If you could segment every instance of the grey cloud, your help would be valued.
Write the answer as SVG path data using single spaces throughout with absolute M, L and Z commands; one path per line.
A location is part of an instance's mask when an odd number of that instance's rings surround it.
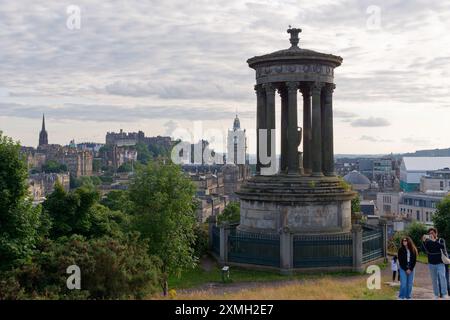
M 143 119 L 171 119 L 195 121 L 196 120 L 212 120 L 231 119 L 235 116 L 233 110 L 217 110 L 217 108 L 205 106 L 200 107 L 168 105 L 164 106 L 145 106 L 123 107 L 112 105 L 89 105 L 68 103 L 53 107 L 33 105 L 27 105 L 0 103 L 0 107 L 3 116 L 21 117 L 28 118 L 40 118 L 44 112 L 47 118 L 51 118 L 61 120 L 77 120 L 88 121 L 111 122 L 123 121 L 130 122 L 137 121 Z M 238 114 L 243 118 L 254 117 L 254 112 L 243 111 Z
M 430 141 L 426 139 L 410 137 L 402 139 L 402 142 L 410 144 L 415 145 L 423 146 L 430 145 Z
M 164 125 L 164 126 L 166 129 L 164 135 L 168 136 L 172 136 L 173 132 L 178 128 L 178 123 L 177 123 L 172 120 L 168 120 Z
M 334 118 L 340 118 L 349 120 L 350 119 L 357 117 L 357 114 L 351 112 L 343 111 L 337 109 L 333 111 L 333 114 Z
M 386 139 L 380 139 L 376 137 L 365 135 L 364 135 L 360 137 L 360 140 L 364 141 L 373 142 L 381 142 L 385 143 L 389 142 L 393 142 L 392 140 Z
M 388 120 L 384 118 L 374 117 L 371 117 L 367 118 L 360 118 L 355 120 L 350 123 L 354 127 L 382 127 L 389 126 L 390 124 Z
M 178 82 L 174 81 L 170 83 L 164 81 L 144 82 L 132 82 L 118 81 L 108 85 L 105 88 L 105 92 L 109 94 L 124 96 L 139 97 L 156 96 L 162 99 L 211 99 L 211 97 L 218 99 L 250 100 L 254 98 L 254 95 L 250 88 L 243 86 L 239 87 L 229 81 L 217 82 L 212 79 L 201 83 L 194 81 L 182 81 Z

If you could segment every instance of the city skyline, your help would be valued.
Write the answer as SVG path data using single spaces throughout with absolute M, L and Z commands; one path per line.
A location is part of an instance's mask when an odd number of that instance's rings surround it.
M 304 29 L 300 36 L 300 47 L 341 55 L 344 61 L 335 74 L 337 88 L 334 100 L 335 110 L 335 153 L 340 154 L 383 154 L 449 147 L 446 115 L 450 107 L 449 89 L 444 79 L 449 76 L 450 50 L 445 44 L 450 40 L 446 31 L 450 25 L 450 5 L 444 3 L 385 1 L 322 1 L 311 3 L 302 1 L 243 3 L 239 1 L 185 3 L 174 1 L 163 3 L 106 3 L 79 1 L 81 22 L 80 29 L 70 30 L 66 24 L 68 15 L 64 4 L 2 3 L 0 41 L 4 50 L 0 56 L 0 128 L 8 135 L 28 146 L 37 146 L 42 114 L 46 114 L 49 143 L 66 144 L 69 140 L 103 142 L 107 131 L 144 131 L 148 136 L 169 135 L 177 128 L 193 128 L 193 121 L 201 120 L 205 129 L 218 128 L 226 134 L 232 123 L 236 109 L 249 137 L 249 153 L 254 155 L 256 142 L 254 138 L 256 109 L 253 90 L 254 74 L 245 62 L 250 57 L 289 47 L 286 22 Z M 376 16 L 379 8 L 379 26 L 370 19 Z

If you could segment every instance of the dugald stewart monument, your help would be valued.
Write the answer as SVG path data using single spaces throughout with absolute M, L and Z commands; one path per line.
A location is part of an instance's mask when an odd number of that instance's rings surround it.
M 333 133 L 333 112 L 334 70 L 344 61 L 341 57 L 302 48 L 298 45 L 301 29 L 289 27 L 287 31 L 290 35 L 290 48 L 248 59 L 248 66 L 256 71 L 257 143 L 257 164 L 256 175 L 247 181 L 237 193 L 240 199 L 240 224 L 234 227 L 222 227 L 220 234 L 220 243 L 215 246 L 222 262 L 230 263 L 262 265 L 278 268 L 284 273 L 299 268 L 351 269 L 361 270 L 363 263 L 386 256 L 386 228 L 367 229 L 359 224 L 352 225 L 351 210 L 351 200 L 357 195 L 334 172 Z M 279 163 L 275 153 L 277 138 L 275 134 L 277 125 L 281 125 L 281 152 Z M 277 93 L 281 97 L 281 124 L 276 124 Z M 303 101 L 303 113 L 301 117 L 297 114 L 300 93 Z M 216 229 L 216 241 L 219 242 L 219 233 Z M 298 126 L 300 118 L 302 119 L 302 127 Z M 303 142 L 303 152 L 298 151 Z

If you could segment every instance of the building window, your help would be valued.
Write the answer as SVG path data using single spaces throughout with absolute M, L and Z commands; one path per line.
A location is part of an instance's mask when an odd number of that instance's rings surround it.
M 419 220 L 420 220 L 420 211 L 416 211 L 416 219 Z
M 444 186 L 444 181 L 440 181 L 440 190 L 443 190 Z

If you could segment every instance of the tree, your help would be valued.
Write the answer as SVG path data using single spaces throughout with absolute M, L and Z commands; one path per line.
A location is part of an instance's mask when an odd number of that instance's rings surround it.
M 121 190 L 113 190 L 109 192 L 108 192 L 105 197 L 101 200 L 101 204 L 107 207 L 112 210 L 126 212 L 129 208 L 131 204 L 130 203 L 129 195 L 127 191 Z
M 360 200 L 359 196 L 357 196 L 351 200 L 351 213 L 353 214 L 361 212 L 360 204 Z
M 149 149 L 147 145 L 142 143 L 137 143 L 135 146 L 135 147 L 137 151 L 137 159 L 140 163 L 145 165 L 146 164 L 151 160 L 153 156 Z
M 122 164 L 117 170 L 117 172 L 122 173 L 128 172 L 132 172 L 133 171 L 133 167 L 132 163 L 128 162 L 126 162 Z
M 414 221 L 405 229 L 406 233 L 412 240 L 418 249 L 421 250 L 422 246 L 421 244 L 422 242 L 421 240 L 423 235 L 427 233 L 427 227 L 422 223 L 418 221 Z
M 446 240 L 450 240 L 450 195 L 449 195 L 439 202 L 436 207 L 437 209 L 435 213 L 432 218 L 434 225 L 437 229 L 440 237 L 444 238 Z
M 158 286 L 160 275 L 160 262 L 158 258 L 148 255 L 148 243 L 139 238 L 139 234 L 131 233 L 122 237 L 104 237 L 96 239 L 89 239 L 76 235 L 43 242 L 40 249 L 31 262 L 22 266 L 14 271 L 14 277 L 5 284 L 5 289 L 0 288 L 0 296 L 25 294 L 27 298 L 67 299 L 116 299 L 133 298 L 142 299 L 148 294 L 153 293 Z M 75 265 L 80 268 L 81 276 L 81 290 L 69 290 L 66 285 L 67 277 L 67 266 Z M 1 294 L 3 289 L 6 294 Z
M 65 164 L 61 164 L 53 160 L 48 160 L 42 167 L 42 172 L 51 173 L 63 173 L 68 171 L 67 167 Z
M 121 225 L 127 225 L 128 218 L 125 214 L 119 211 L 113 211 L 99 203 L 99 194 L 97 191 L 82 187 L 68 193 L 64 189 L 60 184 L 56 184 L 53 193 L 49 195 L 47 199 L 43 204 L 44 210 L 49 216 L 52 222 L 52 226 L 50 230 L 50 235 L 53 239 L 74 234 L 82 235 L 89 238 L 100 237 L 104 235 L 121 235 Z
M 93 172 L 99 173 L 101 172 L 102 164 L 102 160 L 97 158 L 94 158 L 93 161 Z
M 240 221 L 240 203 L 238 202 L 230 202 L 225 208 L 223 212 L 217 217 L 217 222 L 220 223 L 226 222 L 231 223 L 239 223 Z
M 195 188 L 189 178 L 184 175 L 179 166 L 172 164 L 163 164 L 159 162 L 151 162 L 146 166 L 138 166 L 134 177 L 129 188 L 129 193 L 132 204 L 131 211 L 134 215 L 133 220 L 134 228 L 141 233 L 142 237 L 150 241 L 149 254 L 157 256 L 162 260 L 161 270 L 163 274 L 161 284 L 165 296 L 168 290 L 167 278 L 169 274 L 179 275 L 185 269 L 195 266 L 196 260 L 193 247 L 195 240 L 194 226 L 196 222 L 194 210 L 194 200 Z
M 11 139 L 3 135 L 0 130 L 0 270 L 6 270 L 25 261 L 29 260 L 40 237 L 44 232 L 42 229 L 44 220 L 41 214 L 41 206 L 33 207 L 28 197 L 27 176 L 27 167 L 20 155 L 20 145 Z

